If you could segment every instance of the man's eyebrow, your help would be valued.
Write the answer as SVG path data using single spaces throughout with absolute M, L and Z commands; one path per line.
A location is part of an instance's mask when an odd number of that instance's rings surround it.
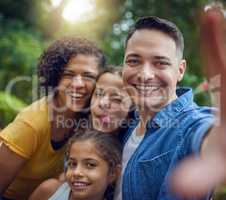
M 171 61 L 168 57 L 162 56 L 154 56 L 154 59 L 161 60 L 166 60 L 170 62 Z
M 126 54 L 126 58 L 131 57 L 141 58 L 139 57 L 141 56 L 135 53 L 131 53 L 127 55 Z

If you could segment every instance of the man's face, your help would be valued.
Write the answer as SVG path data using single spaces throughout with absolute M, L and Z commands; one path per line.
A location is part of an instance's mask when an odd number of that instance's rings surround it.
M 176 99 L 176 88 L 177 82 L 182 79 L 185 71 L 186 65 L 184 60 L 181 60 L 175 43 L 173 39 L 166 34 L 160 31 L 156 30 L 151 30 L 143 29 L 135 32 L 129 40 L 125 52 L 123 72 L 123 77 L 124 83 L 127 87 L 127 91 L 134 100 L 135 104 L 142 110 L 146 110 L 150 112 L 157 112 L 163 107 L 168 104 L 172 101 Z

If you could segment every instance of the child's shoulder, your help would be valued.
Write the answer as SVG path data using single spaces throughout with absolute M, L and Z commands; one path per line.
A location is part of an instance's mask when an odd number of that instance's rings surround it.
M 52 179 L 49 179 L 41 183 L 35 190 L 30 197 L 29 200 L 48 200 L 49 197 L 53 195 L 62 184 L 62 182 L 55 178 L 50 178 Z

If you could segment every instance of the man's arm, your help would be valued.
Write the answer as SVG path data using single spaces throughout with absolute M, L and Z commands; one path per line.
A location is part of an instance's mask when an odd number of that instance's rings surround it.
M 23 158 L 12 151 L 2 142 L 0 140 L 0 196 L 2 196 L 4 192 L 10 184 L 14 179 L 26 161 L 27 160 Z
M 201 44 L 205 67 L 211 85 L 211 79 L 217 75 L 220 75 L 220 88 L 216 88 L 219 92 L 219 112 L 220 122 L 215 126 L 213 126 L 203 141 L 201 149 L 201 155 L 199 159 L 195 158 L 189 158 L 180 165 L 172 176 L 172 189 L 180 195 L 187 198 L 196 197 L 201 197 L 214 189 L 219 184 L 220 184 L 226 180 L 226 92 L 225 88 L 226 84 L 226 41 L 224 29 L 226 23 L 222 13 L 218 8 L 213 8 L 203 13 L 201 23 Z

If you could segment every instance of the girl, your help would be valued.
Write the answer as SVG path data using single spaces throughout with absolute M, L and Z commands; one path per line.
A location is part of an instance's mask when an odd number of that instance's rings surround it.
M 53 43 L 43 52 L 38 65 L 38 75 L 40 82 L 40 94 L 43 90 L 45 96 L 28 107 L 23 111 L 19 113 L 15 120 L 7 127 L 1 131 L 0 136 L 0 197 L 2 195 L 8 199 L 16 199 L 23 200 L 27 199 L 33 190 L 42 182 L 48 178 L 54 177 L 63 171 L 63 161 L 65 149 L 65 144 L 73 133 L 74 125 L 74 121 L 87 116 L 82 111 L 89 106 L 90 99 L 95 86 L 96 79 L 100 73 L 105 67 L 105 57 L 101 50 L 97 48 L 95 44 L 85 39 L 71 37 L 67 37 L 58 40 Z
M 127 130 L 130 120 L 129 122 L 132 109 L 132 101 L 125 89 L 123 83 L 121 71 L 118 67 L 114 67 L 110 66 L 103 74 L 98 78 L 94 92 L 92 96 L 91 103 L 91 120 L 93 128 L 106 133 L 119 135 L 121 132 L 122 134 Z
M 47 189 L 45 185 L 49 185 L 48 180 L 39 186 L 30 198 L 30 200 L 100 200 L 108 200 L 112 199 L 113 194 L 109 192 L 111 185 L 115 183 L 116 179 L 119 177 L 121 168 L 121 146 L 117 139 L 113 135 L 105 134 L 96 130 L 91 130 L 87 129 L 84 133 L 77 133 L 70 139 L 66 153 L 66 160 L 65 171 L 66 183 L 60 185 L 55 191 Z

